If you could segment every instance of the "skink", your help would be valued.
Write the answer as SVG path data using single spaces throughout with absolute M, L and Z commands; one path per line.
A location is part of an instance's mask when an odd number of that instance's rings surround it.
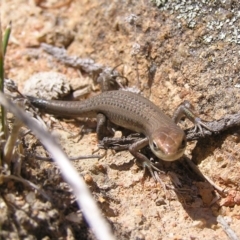
M 28 97 L 32 105 L 48 113 L 61 116 L 76 117 L 84 117 L 97 118 L 97 133 L 99 141 L 109 133 L 107 122 L 109 121 L 117 125 L 145 135 L 145 138 L 133 144 L 129 148 L 129 150 L 134 157 L 141 163 L 145 170 L 146 166 L 155 179 L 153 169 L 158 170 L 145 155 L 144 155 L 138 151 L 149 144 L 149 145 L 153 153 L 159 158 L 166 161 L 173 161 L 178 159 L 183 155 L 186 145 L 186 139 L 184 131 L 176 124 L 176 122 L 163 113 L 157 106 L 147 99 L 138 94 L 126 91 L 110 91 L 104 92 L 87 100 L 79 101 L 66 101 L 50 100 L 52 101 L 32 97 Z M 180 119 L 177 115 L 174 119 Z

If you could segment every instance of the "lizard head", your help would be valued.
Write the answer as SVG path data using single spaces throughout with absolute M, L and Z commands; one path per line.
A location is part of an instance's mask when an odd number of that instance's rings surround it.
M 161 128 L 156 131 L 150 135 L 149 142 L 150 147 L 153 153 L 159 158 L 166 161 L 173 161 L 179 159 L 183 154 L 186 147 L 186 137 L 184 131 L 176 125 L 174 128 Z

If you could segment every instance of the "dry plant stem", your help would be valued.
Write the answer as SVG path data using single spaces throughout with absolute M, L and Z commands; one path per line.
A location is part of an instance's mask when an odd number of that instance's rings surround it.
M 39 0 L 37 1 L 35 0 L 37 6 L 38 6 L 44 9 L 55 9 L 60 8 L 66 6 L 68 7 L 71 3 L 73 0 L 66 0 L 65 2 L 56 4 L 52 6 L 48 6 L 50 7 L 42 5 L 41 0 L 39 2 Z
M 239 240 L 239 239 L 235 232 L 229 227 L 227 223 L 221 215 L 220 214 L 217 218 L 217 222 L 220 224 L 224 231 L 226 233 L 230 240 Z
M 212 186 L 214 188 L 219 192 L 222 193 L 224 193 L 224 189 L 217 185 L 208 177 L 201 172 L 194 163 L 187 158 L 185 158 L 185 160 L 190 167 L 197 175 L 203 179 L 207 180 Z
M 10 135 L 9 135 L 4 148 L 3 155 L 4 162 L 5 162 L 9 167 L 12 159 L 12 156 L 14 152 L 14 148 L 17 140 L 18 140 L 19 136 L 19 131 L 22 125 L 22 123 L 17 119 L 14 120 L 12 131 Z
M 203 174 L 203 175 L 208 182 L 218 191 L 221 193 L 224 193 L 224 189 L 217 185 L 207 176 Z
M 188 163 L 187 164 L 198 176 L 199 177 L 203 180 L 205 180 L 205 178 L 203 174 L 202 173 L 193 162 L 186 157 L 184 158 L 184 162 Z M 181 162 L 183 163 L 182 160 Z
M 91 155 L 81 156 L 69 157 L 69 160 L 73 161 L 85 159 L 95 159 L 93 158 L 97 159 L 101 159 L 105 154 L 101 155 Z
M 103 217 L 101 215 L 100 211 L 97 206 L 92 197 L 89 190 L 84 181 L 79 175 L 70 162 L 53 137 L 47 132 L 43 129 L 24 112 L 16 106 L 9 100 L 0 91 L 0 103 L 17 117 L 21 121 L 28 127 L 33 131 L 33 132 L 40 140 L 53 157 L 55 161 L 60 168 L 63 176 L 66 181 L 72 188 L 77 200 L 78 204 L 81 208 L 86 219 L 96 236 L 100 240 L 111 240 L 115 239 L 111 232 L 110 227 Z
M 1 178 L 7 180 L 13 180 L 21 182 L 25 185 L 32 188 L 36 190 L 47 200 L 51 202 L 51 200 L 49 196 L 41 189 L 36 185 L 29 181 L 20 177 L 12 175 L 1 175 Z
M 218 201 L 221 197 L 218 193 L 217 191 L 216 194 L 216 195 L 212 200 L 209 205 L 209 207 L 210 207 Z
M 104 66 L 100 64 L 95 63 L 94 60 L 86 58 L 83 59 L 76 56 L 68 56 L 66 50 L 61 48 L 55 47 L 54 46 L 43 43 L 41 45 L 42 49 L 63 63 L 69 66 L 76 68 L 81 69 L 86 72 L 92 74 L 97 74 L 101 73 L 104 69 Z
M 87 159 L 92 159 L 96 158 L 99 159 L 103 157 L 102 155 L 88 155 L 84 156 L 80 156 L 72 157 L 68 157 L 70 161 L 73 161 Z M 36 155 L 35 156 L 35 157 L 37 160 L 50 161 L 52 162 L 53 160 L 53 158 L 49 157 L 44 157 Z
M 18 144 L 16 152 L 17 152 L 17 158 L 14 160 L 13 175 L 20 176 L 21 174 L 21 169 L 22 163 L 24 156 L 24 151 L 22 142 L 18 142 L 20 143 Z

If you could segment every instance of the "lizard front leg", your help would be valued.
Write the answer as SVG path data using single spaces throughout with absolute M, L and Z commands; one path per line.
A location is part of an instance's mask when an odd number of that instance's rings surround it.
M 129 152 L 134 156 L 139 164 L 143 167 L 145 173 L 147 167 L 152 177 L 156 180 L 157 180 L 154 174 L 153 170 L 159 171 L 159 169 L 155 167 L 152 163 L 146 156 L 139 152 L 139 150 L 140 150 L 149 144 L 149 140 L 148 138 L 144 138 L 135 142 L 128 147 Z M 114 133 L 108 127 L 108 121 L 105 115 L 100 113 L 98 114 L 97 115 L 97 131 L 98 139 L 101 140 L 107 135 Z
M 130 144 L 129 150 L 132 155 L 136 158 L 137 162 L 139 162 L 143 168 L 145 173 L 147 167 L 152 177 L 156 180 L 157 180 L 154 174 L 153 170 L 159 171 L 159 169 L 155 167 L 152 163 L 146 156 L 139 152 L 139 150 L 140 150 L 146 146 L 149 145 L 149 140 L 148 138 L 144 138 L 136 142 L 131 145 Z
M 175 111 L 173 115 L 173 120 L 176 124 L 184 117 L 186 117 L 195 125 L 194 132 L 198 132 L 197 131 L 198 128 L 203 136 L 203 127 L 212 132 L 214 131 L 208 127 L 193 111 L 193 107 L 189 101 L 185 100 L 182 104 L 181 103 Z

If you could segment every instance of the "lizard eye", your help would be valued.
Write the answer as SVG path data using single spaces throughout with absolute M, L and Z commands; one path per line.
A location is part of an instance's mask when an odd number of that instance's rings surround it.
M 155 142 L 154 140 L 152 143 L 153 147 L 155 150 L 159 150 L 159 149 L 156 143 Z

